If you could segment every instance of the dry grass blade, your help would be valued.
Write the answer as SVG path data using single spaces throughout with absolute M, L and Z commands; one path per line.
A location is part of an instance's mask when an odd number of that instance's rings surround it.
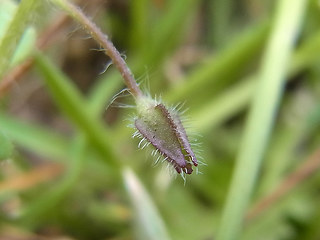
M 246 221 L 251 221 L 260 215 L 264 212 L 280 199 L 290 192 L 293 188 L 300 184 L 319 170 L 320 164 L 320 149 L 316 150 L 297 170 L 292 173 L 286 178 L 283 181 L 276 189 L 267 196 L 256 203 L 249 211 L 246 216 Z
M 58 39 L 60 35 L 59 34 L 64 27 L 68 24 L 69 18 L 65 15 L 61 15 L 52 25 L 47 28 L 47 30 L 43 32 L 37 41 L 36 45 L 38 49 L 42 50 L 46 48 L 51 44 Z M 29 71 L 32 66 L 34 62 L 34 58 L 31 58 L 13 68 L 9 73 L 5 75 L 0 83 L 0 97 L 2 97 L 12 86 L 18 80 L 27 72 Z
M 0 194 L 5 192 L 8 191 L 19 191 L 31 188 L 39 184 L 52 180 L 63 172 L 63 167 L 59 164 L 46 164 L 48 165 L 41 166 L 30 171 L 17 176 L 15 176 L 4 181 L 0 182 Z

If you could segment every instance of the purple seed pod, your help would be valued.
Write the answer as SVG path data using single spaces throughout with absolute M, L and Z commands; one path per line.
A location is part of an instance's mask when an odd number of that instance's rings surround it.
M 179 174 L 183 173 L 190 174 L 193 172 L 192 166 L 198 166 L 198 162 L 193 151 L 192 150 L 185 130 L 180 119 L 178 112 L 168 109 L 161 103 L 147 97 L 142 97 L 137 100 L 137 105 L 138 115 L 135 120 L 134 124 L 141 136 L 154 146 L 157 150 L 174 168 Z

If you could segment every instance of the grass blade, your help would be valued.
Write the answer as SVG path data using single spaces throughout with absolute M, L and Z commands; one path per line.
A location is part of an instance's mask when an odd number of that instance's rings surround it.
M 113 96 L 121 88 L 122 84 L 122 83 L 119 78 L 119 74 L 116 72 L 112 72 L 114 73 L 110 74 L 106 77 L 101 78 L 98 83 L 95 84 L 90 92 L 88 101 L 89 103 L 89 110 L 93 116 L 99 117 L 101 113 L 106 110 L 106 108 L 110 102 L 110 98 L 111 100 Z
M 248 63 L 260 50 L 266 38 L 269 28 L 269 23 L 263 23 L 250 30 L 230 44 L 231 47 L 220 53 L 220 56 L 214 56 L 205 63 L 197 68 L 185 79 L 182 84 L 172 89 L 166 94 L 165 98 L 172 102 L 178 101 L 182 99 L 191 98 L 198 94 L 198 98 L 204 94 L 206 89 L 211 89 L 210 96 L 220 90 L 222 86 L 232 79 L 234 79 L 243 69 Z
M 1 148 L 0 149 L 0 161 L 11 157 L 13 150 L 13 146 L 9 139 L 0 131 L 0 144 Z
M 37 126 L 33 126 L 29 124 L 23 123 L 17 120 L 2 113 L 0 113 L 0 130 L 10 139 L 14 142 L 26 148 L 44 156 L 49 156 L 53 160 L 61 160 L 67 157 L 66 153 L 68 149 L 68 141 L 58 134 L 54 133 L 47 129 Z
M 58 105 L 74 123 L 78 127 L 85 133 L 97 151 L 102 155 L 103 159 L 114 166 L 120 164 L 115 160 L 117 159 L 112 146 L 111 134 L 106 129 L 101 122 L 90 113 L 88 104 L 84 100 L 78 90 L 72 85 L 70 80 L 57 68 L 52 64 L 48 58 L 39 53 L 36 57 L 36 64 L 40 69 L 55 101 Z
M 17 6 L 13 1 L 9 0 L 4 0 L 0 2 L 0 44 L 2 40 L 2 39 L 6 33 L 7 28 L 8 28 L 11 21 L 14 15 L 17 8 Z
M 23 212 L 22 217 L 22 221 L 25 221 L 29 227 L 34 227 L 37 223 L 41 222 L 42 218 L 45 217 L 45 213 L 50 209 L 54 208 L 59 201 L 61 201 L 72 188 L 73 186 L 79 182 L 78 179 L 83 168 L 85 160 L 87 155 L 86 149 L 87 141 L 83 135 L 79 135 L 75 140 L 71 147 L 71 151 L 68 152 L 70 157 L 67 162 L 66 160 L 67 170 L 65 176 L 61 179 L 59 183 L 52 188 L 41 195 L 37 197 L 31 203 L 27 205 Z
M 139 180 L 131 170 L 128 168 L 123 171 L 123 176 L 126 187 L 131 199 L 134 208 L 136 212 L 137 219 L 137 223 L 140 230 L 139 235 L 139 239 L 158 240 L 168 240 L 170 239 L 165 226 L 153 202 L 148 194 Z
M 269 136 L 271 132 L 275 114 L 278 107 L 279 102 L 286 72 L 288 69 L 288 63 L 293 46 L 304 10 L 307 1 L 303 0 L 294 1 L 286 0 L 281 0 L 278 3 L 274 26 L 263 60 L 255 97 L 248 118 L 247 124 L 245 130 L 243 144 L 238 155 L 235 169 L 225 207 L 223 212 L 221 224 L 217 236 L 217 240 L 228 240 L 239 239 L 243 219 L 254 185 L 268 140 Z
M 27 25 L 33 17 L 32 13 L 36 7 L 39 1 L 35 0 L 22 0 L 19 5 L 17 10 L 7 30 L 5 35 L 0 44 L 0 50 L 1 54 L 0 59 L 0 80 L 8 68 L 10 64 L 13 54 L 20 39 Z
M 200 132 L 205 133 L 210 128 L 214 128 L 218 126 L 229 118 L 242 111 L 247 107 L 253 94 L 256 80 L 257 78 L 257 73 L 240 81 L 236 85 L 228 89 L 209 101 L 208 103 L 203 105 L 200 109 L 191 113 L 193 119 L 195 119 L 195 123 L 194 127 Z M 311 36 L 304 40 L 300 47 L 293 53 L 289 66 L 288 77 L 290 79 L 296 74 L 313 65 L 316 60 L 319 59 L 320 49 L 320 32 L 316 32 Z

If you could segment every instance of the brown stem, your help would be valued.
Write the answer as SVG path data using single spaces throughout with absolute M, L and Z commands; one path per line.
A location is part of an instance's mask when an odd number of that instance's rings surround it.
M 48 165 L 41 166 L 30 171 L 22 174 L 0 182 L 0 193 L 2 193 L 8 191 L 18 191 L 30 188 L 35 186 L 46 181 L 49 181 L 61 174 L 64 170 L 64 167 L 59 164 L 46 164 Z
M 139 97 L 143 96 L 143 94 L 136 82 L 130 70 L 118 50 L 114 47 L 113 43 L 109 40 L 107 35 L 103 34 L 102 32 L 78 7 L 67 1 L 63 1 L 63 3 L 59 3 L 59 1 L 56 2 L 65 10 L 86 29 L 89 34 L 104 48 L 105 52 L 111 59 L 121 74 L 128 88 L 134 97 Z
M 250 221 L 265 211 L 282 197 L 287 194 L 290 190 L 318 170 L 320 166 L 320 149 L 319 149 L 311 155 L 297 170 L 292 173 L 285 179 L 283 181 L 276 189 L 257 203 L 251 208 L 246 216 L 246 221 Z
M 57 17 L 57 18 L 53 24 L 48 27 L 46 31 L 42 33 L 38 40 L 36 44 L 37 48 L 42 50 L 44 49 L 54 41 L 59 36 L 58 32 L 67 24 L 70 18 L 66 15 L 61 15 L 63 16 Z M 6 74 L 0 83 L 0 97 L 2 97 L 18 79 L 22 77 L 31 67 L 32 66 L 34 61 L 32 57 L 12 69 L 8 74 Z

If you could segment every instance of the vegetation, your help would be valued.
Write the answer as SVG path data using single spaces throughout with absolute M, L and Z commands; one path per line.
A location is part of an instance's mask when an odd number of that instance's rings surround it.
M 75 9 L 64 0 L 31 1 L 0 0 L 0 202 L 0 239 L 162 239 L 216 239 L 220 240 L 243 239 L 319 239 L 319 180 L 320 154 L 319 146 L 320 110 L 318 102 L 320 92 L 318 63 L 320 59 L 319 4 L 316 0 L 243 1 L 145 0 L 125 1 L 111 0 L 76 1 L 83 11 Z M 195 155 L 204 163 L 184 180 L 152 152 L 152 145 L 139 150 L 139 140 L 131 137 L 136 131 L 129 127 L 137 114 L 135 99 L 140 93 L 131 80 L 122 79 L 124 70 L 116 64 L 108 48 L 87 24 L 95 23 L 112 41 L 131 70 L 142 92 L 170 106 L 182 103 L 189 121 L 184 125 L 189 135 L 196 135 L 201 146 L 191 147 L 202 153 Z M 183 138 L 176 139 L 185 155 L 189 153 Z M 192 171 L 188 165 L 186 173 Z

